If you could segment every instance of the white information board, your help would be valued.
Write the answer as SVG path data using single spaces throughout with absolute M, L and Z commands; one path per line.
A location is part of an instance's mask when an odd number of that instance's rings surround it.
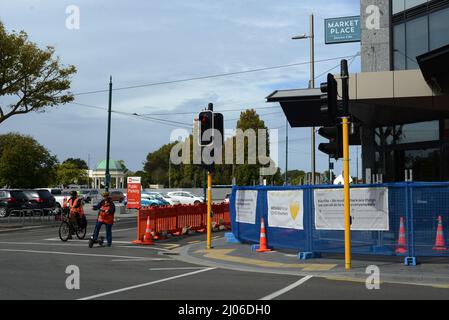
M 236 222 L 252 224 L 256 224 L 256 217 L 257 199 L 258 191 L 252 190 L 236 190 L 236 198 L 235 202 L 236 210 Z
M 350 214 L 352 218 L 351 230 L 364 231 L 389 231 L 388 188 L 356 188 L 350 190 L 351 210 Z M 314 194 L 315 218 L 315 228 L 318 230 L 344 230 L 344 189 L 315 189 Z
M 300 230 L 304 230 L 303 219 L 304 210 L 303 201 L 303 190 L 293 190 L 289 191 L 267 191 L 268 209 L 268 225 L 271 227 L 287 228 Z

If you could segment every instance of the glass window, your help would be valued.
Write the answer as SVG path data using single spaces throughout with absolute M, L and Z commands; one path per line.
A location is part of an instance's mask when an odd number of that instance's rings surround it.
M 448 8 L 429 14 L 429 22 L 430 44 L 430 50 L 434 50 L 443 46 L 449 44 L 449 8 Z
M 395 14 L 401 12 L 405 10 L 405 0 L 393 0 L 393 14 Z
M 405 8 L 406 10 L 422 4 L 427 2 L 427 0 L 405 0 Z
M 420 69 L 416 61 L 416 56 L 423 54 L 428 52 L 428 17 L 424 16 L 410 21 L 406 23 L 406 45 L 407 65 L 407 69 Z
M 440 140 L 439 129 L 439 121 L 430 121 L 428 122 L 424 122 L 379 128 L 375 129 L 375 138 L 376 144 L 380 146 L 401 144 L 431 141 Z
M 406 68 L 406 58 L 405 31 L 405 24 L 394 25 L 393 34 L 394 57 L 394 70 L 405 70 Z

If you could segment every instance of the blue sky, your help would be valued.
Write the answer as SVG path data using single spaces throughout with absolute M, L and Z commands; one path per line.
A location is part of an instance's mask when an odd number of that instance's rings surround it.
M 176 0 L 92 1 L 30 0 L 14 1 L 0 0 L 0 19 L 8 30 L 25 30 L 32 40 L 42 46 L 53 45 L 63 64 L 74 64 L 79 69 L 73 79 L 71 92 L 78 93 L 107 89 L 110 74 L 115 88 L 247 70 L 309 61 L 309 42 L 305 40 L 291 40 L 292 36 L 309 32 L 309 14 L 315 13 L 315 59 L 320 60 L 334 57 L 355 55 L 361 49 L 358 43 L 325 46 L 323 38 L 325 18 L 359 15 L 359 1 L 294 1 Z M 309 65 L 298 66 L 217 78 L 115 91 L 113 95 L 113 110 L 140 114 L 172 113 L 155 117 L 191 124 L 196 113 L 213 101 L 216 111 L 255 108 L 269 128 L 279 128 L 279 166 L 285 168 L 285 118 L 280 108 L 262 109 L 279 105 L 265 103 L 265 97 L 275 90 L 307 87 L 309 76 Z M 76 102 L 105 109 L 104 110 L 72 104 L 49 109 L 45 112 L 16 116 L 1 124 L 0 134 L 12 131 L 31 135 L 62 161 L 69 157 L 86 159 L 92 167 L 106 155 L 107 107 L 108 93 L 76 95 Z M 169 141 L 170 133 L 175 127 L 147 120 L 116 114 L 112 114 L 111 159 L 123 160 L 131 170 L 140 170 L 147 154 Z M 289 128 L 289 169 L 310 169 L 310 128 Z M 66 29 L 66 7 L 75 4 L 80 10 L 80 30 Z M 339 61 L 316 63 L 316 75 L 338 65 Z M 327 157 L 317 150 L 317 171 L 327 169 Z M 360 72 L 360 60 L 359 56 L 351 66 L 350 72 Z M 225 119 L 237 119 L 240 111 L 224 112 Z M 226 128 L 235 128 L 235 121 L 225 121 Z M 351 158 L 355 159 L 356 149 L 351 149 Z M 324 80 L 324 76 L 316 80 L 316 86 Z

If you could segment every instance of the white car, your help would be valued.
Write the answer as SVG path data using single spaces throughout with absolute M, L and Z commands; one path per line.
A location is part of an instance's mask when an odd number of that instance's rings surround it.
M 198 204 L 204 202 L 204 201 L 203 197 L 199 197 L 192 194 L 188 192 L 182 191 L 174 191 L 172 192 L 168 192 L 167 195 L 171 198 L 175 200 L 177 200 L 182 204 Z

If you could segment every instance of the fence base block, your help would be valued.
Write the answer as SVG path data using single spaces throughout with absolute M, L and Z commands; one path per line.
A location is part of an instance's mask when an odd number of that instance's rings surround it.
M 299 252 L 298 255 L 298 259 L 301 260 L 306 260 L 316 258 L 321 258 L 321 253 L 315 252 Z
M 259 244 L 254 244 L 256 245 L 251 245 L 251 251 L 253 252 L 259 249 L 260 248 Z
M 235 236 L 232 232 L 227 232 L 229 233 L 225 233 L 226 241 L 226 242 L 231 243 L 241 243 Z
M 417 264 L 416 257 L 405 257 L 404 262 L 405 265 L 408 266 L 416 266 Z

